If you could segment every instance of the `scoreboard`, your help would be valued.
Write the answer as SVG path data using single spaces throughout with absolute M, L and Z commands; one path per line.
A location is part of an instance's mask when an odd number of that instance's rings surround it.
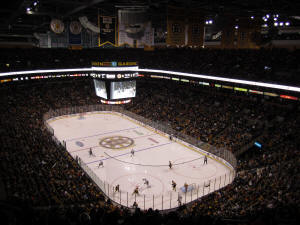
M 111 100 L 122 99 L 132 98 L 136 96 L 136 80 L 118 81 L 106 81 L 104 80 L 94 79 L 94 84 L 96 95 L 107 100 Z
M 129 68 L 132 66 L 137 67 L 137 62 L 92 62 L 92 66 L 101 67 L 115 67 L 116 70 L 112 71 L 104 71 L 94 72 L 90 74 L 93 78 L 96 95 L 101 98 L 101 102 L 107 104 L 126 103 L 130 102 L 130 100 L 136 96 L 136 78 L 138 77 L 138 73 L 130 70 L 124 71 L 124 66 Z M 120 70 L 116 69 L 120 67 Z

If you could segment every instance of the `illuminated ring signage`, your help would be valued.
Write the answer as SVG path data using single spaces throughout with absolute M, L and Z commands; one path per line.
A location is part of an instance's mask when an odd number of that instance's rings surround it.
M 139 69 L 138 66 L 131 66 L 127 67 L 95 67 L 87 68 L 65 69 L 41 70 L 26 71 L 10 72 L 0 73 L 0 77 L 10 76 L 23 75 L 34 74 L 53 73 L 76 72 L 83 71 L 88 72 L 103 71 L 110 72 L 108 71 L 118 72 L 127 71 L 142 72 L 146 72 L 159 74 L 174 75 L 189 78 L 187 77 L 216 81 L 220 81 L 225 82 L 242 84 L 252 86 L 256 86 L 268 88 L 279 89 L 289 91 L 300 92 L 300 87 L 291 86 L 275 84 L 267 83 L 252 81 L 236 79 L 221 77 L 198 74 L 187 73 L 171 71 L 162 70 L 146 69 Z

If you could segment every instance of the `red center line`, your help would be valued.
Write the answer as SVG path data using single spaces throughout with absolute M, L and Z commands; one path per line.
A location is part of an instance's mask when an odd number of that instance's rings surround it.
M 95 146 L 92 146 L 84 148 L 71 151 L 68 151 L 71 153 L 85 150 L 96 147 L 102 147 L 98 145 Z M 153 136 L 151 135 L 156 135 L 156 133 L 154 133 L 149 135 L 139 136 L 131 139 L 136 139 L 144 137 Z

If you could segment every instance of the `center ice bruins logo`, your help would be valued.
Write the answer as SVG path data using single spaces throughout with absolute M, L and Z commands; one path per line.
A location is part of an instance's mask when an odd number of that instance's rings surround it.
M 103 148 L 116 149 L 122 149 L 127 148 L 133 145 L 134 144 L 134 140 L 130 138 L 121 136 L 114 136 L 110 137 L 107 137 L 100 140 L 100 146 L 105 147 Z

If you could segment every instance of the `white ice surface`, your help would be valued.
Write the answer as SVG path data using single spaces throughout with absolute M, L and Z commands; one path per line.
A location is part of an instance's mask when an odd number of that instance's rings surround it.
M 92 170 L 95 175 L 107 185 L 105 189 L 106 194 L 113 200 L 126 206 L 131 206 L 135 200 L 141 208 L 147 208 L 152 207 L 159 209 L 173 208 L 178 206 L 178 194 L 183 196 L 182 203 L 189 202 L 213 190 L 228 184 L 230 179 L 228 176 L 231 172 L 230 168 L 219 162 L 209 157 L 208 164 L 204 165 L 203 154 L 186 146 L 174 141 L 170 141 L 168 137 L 160 134 L 144 126 L 140 125 L 129 118 L 116 113 L 102 112 L 96 112 L 89 114 L 85 114 L 84 119 L 80 119 L 78 115 L 74 115 L 62 117 L 48 121 L 49 125 L 54 129 L 54 133 L 58 140 L 65 141 L 67 150 L 74 158 L 77 156 Z M 134 144 L 132 147 L 116 150 L 102 147 L 99 143 L 104 138 L 118 136 L 128 137 L 134 140 Z M 185 194 L 180 191 L 185 182 L 188 184 L 196 184 L 197 188 Z M 136 196 L 131 194 L 137 185 L 140 189 L 140 195 Z M 121 193 L 113 193 L 113 186 L 119 184 Z M 177 184 L 177 191 L 172 191 L 171 181 L 174 180 Z M 148 188 L 143 183 L 143 178 L 148 179 L 150 184 Z M 100 160 L 104 162 L 104 167 L 97 168 Z M 170 160 L 174 165 L 172 169 L 167 166 Z M 89 148 L 92 148 L 94 156 L 89 155 Z M 195 160 L 191 162 L 179 165 L 177 163 L 185 162 L 191 160 Z M 132 158 L 130 152 L 133 148 L 135 153 Z M 209 187 L 205 186 L 210 183 Z

